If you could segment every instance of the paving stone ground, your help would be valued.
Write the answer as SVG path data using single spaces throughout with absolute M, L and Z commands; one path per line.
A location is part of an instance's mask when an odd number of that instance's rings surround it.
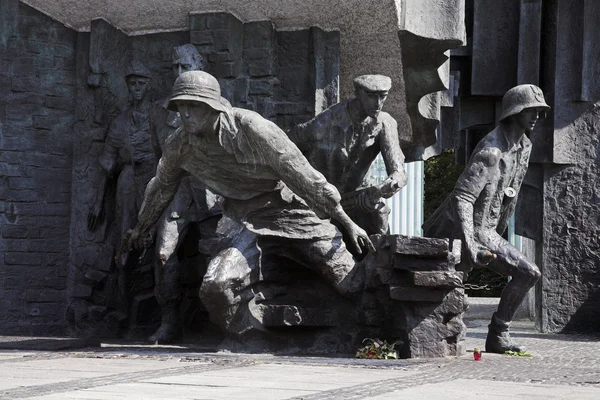
M 243 354 L 192 352 L 187 348 L 175 346 L 125 346 L 121 344 L 106 344 L 102 347 L 60 352 L 9 350 L 0 350 L 0 398 L 73 399 L 293 399 L 297 400 L 328 399 L 334 400 L 369 399 L 383 400 L 404 398 L 417 399 L 510 399 L 517 398 L 540 399 L 600 399 L 600 337 L 587 335 L 543 334 L 535 331 L 530 322 L 517 322 L 513 328 L 515 338 L 527 346 L 533 357 L 514 357 L 484 353 L 481 361 L 474 361 L 471 353 L 459 358 L 387 361 L 361 360 L 345 357 L 301 357 L 260 354 Z M 484 347 L 487 321 L 470 321 L 466 348 Z

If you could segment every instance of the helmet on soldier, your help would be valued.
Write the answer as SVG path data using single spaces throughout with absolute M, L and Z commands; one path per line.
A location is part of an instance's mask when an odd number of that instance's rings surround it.
M 221 102 L 221 92 L 219 83 L 216 78 L 204 71 L 189 71 L 181 74 L 177 79 L 173 87 L 172 94 L 167 108 L 172 111 L 177 111 L 176 101 L 188 101 L 205 103 L 215 110 L 225 112 L 228 107 Z
M 502 102 L 502 113 L 500 119 L 502 121 L 511 116 L 516 115 L 525 109 L 530 108 L 538 108 L 546 111 L 550 109 L 550 107 L 545 101 L 544 94 L 540 88 L 531 84 L 523 84 L 509 89 L 504 96 Z

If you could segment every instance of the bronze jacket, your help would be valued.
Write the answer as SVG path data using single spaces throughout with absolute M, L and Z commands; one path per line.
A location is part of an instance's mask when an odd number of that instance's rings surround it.
M 388 113 L 380 112 L 376 119 L 368 117 L 362 124 L 353 123 L 349 110 L 350 99 L 341 102 L 327 109 L 308 122 L 296 126 L 289 131 L 288 135 L 310 162 L 310 164 L 325 176 L 328 182 L 332 184 L 343 194 L 354 191 L 362 186 L 366 186 L 373 183 L 364 181 L 368 171 L 376 157 L 381 152 L 388 175 L 398 172 L 404 173 L 404 156 L 400 147 L 396 122 Z
M 473 204 L 473 217 L 474 239 L 480 241 L 493 234 L 502 235 L 506 229 L 509 220 L 515 209 L 518 194 L 527 170 L 531 149 L 531 142 L 527 136 L 523 135 L 520 141 L 511 148 L 501 128 L 497 127 L 483 138 L 475 148 L 467 166 L 459 178 L 454 189 L 445 201 L 423 225 L 424 235 L 429 237 L 448 238 L 462 238 L 461 232 L 457 231 L 458 227 L 456 211 L 453 205 L 454 201 L 463 201 Z

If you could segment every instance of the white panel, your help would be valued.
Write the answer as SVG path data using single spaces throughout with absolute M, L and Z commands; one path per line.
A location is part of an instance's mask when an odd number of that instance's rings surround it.
M 424 186 L 424 161 L 417 161 L 405 165 L 407 173 L 407 185 L 399 192 L 391 198 L 385 201 L 391 209 L 390 218 L 389 217 L 390 230 L 392 234 L 400 234 L 414 236 L 422 236 L 423 210 Z M 375 163 L 384 163 L 378 158 Z M 375 176 L 381 180 L 381 174 Z M 385 180 L 385 171 L 383 177 Z
M 524 250 L 523 249 L 522 242 L 522 237 L 516 234 L 515 233 L 515 219 L 514 212 L 509 221 L 508 228 L 508 240 L 510 244 L 511 244 L 520 251 Z

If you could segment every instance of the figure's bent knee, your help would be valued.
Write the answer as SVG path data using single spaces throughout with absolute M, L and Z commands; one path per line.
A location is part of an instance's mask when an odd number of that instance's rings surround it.
M 518 276 L 525 282 L 530 286 L 533 286 L 541 277 L 541 273 L 537 265 L 531 262 L 525 260 L 521 260 L 519 264 L 518 272 Z
M 177 257 L 177 249 L 176 242 L 168 241 L 161 237 L 158 240 L 155 249 L 155 263 L 158 265 L 163 266 L 169 262 L 169 260 L 176 259 Z
M 158 252 L 156 255 L 155 260 L 156 264 L 162 267 L 165 265 L 169 257 L 169 256 L 167 253 L 163 252 Z
M 540 271 L 538 266 L 534 264 L 533 263 L 533 267 L 531 271 L 533 284 L 537 283 L 541 278 L 541 271 Z
M 242 252 L 235 248 L 229 248 L 222 251 L 215 257 L 211 260 L 208 266 L 207 271 L 204 277 L 202 287 L 206 286 L 206 289 L 213 287 L 219 287 L 223 284 L 232 279 L 235 274 L 236 270 L 246 270 L 248 267 L 248 263 Z

